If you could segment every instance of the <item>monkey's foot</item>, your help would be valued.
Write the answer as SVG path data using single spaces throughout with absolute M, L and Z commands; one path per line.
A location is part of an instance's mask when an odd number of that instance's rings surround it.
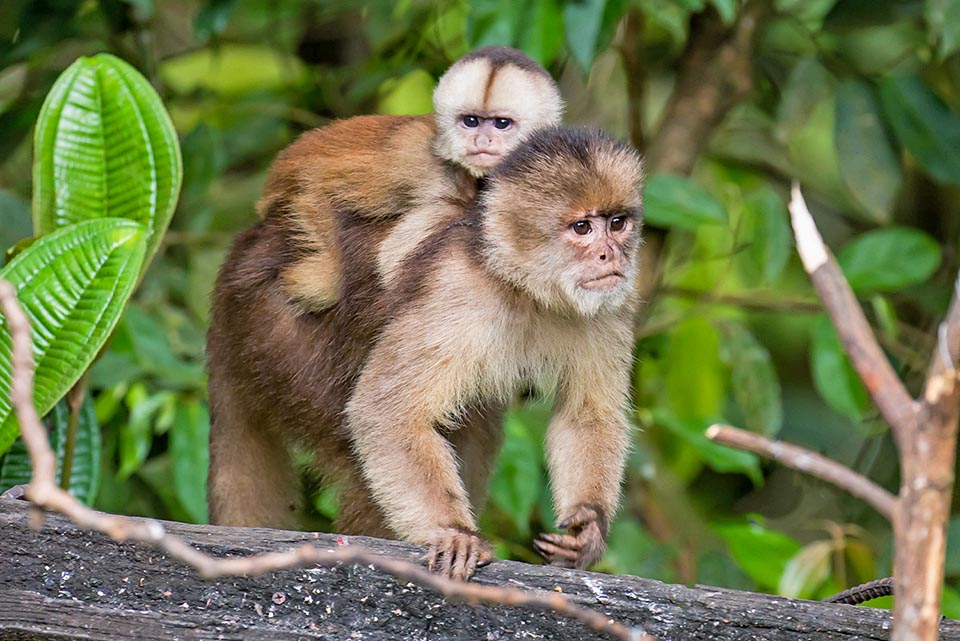
M 28 488 L 28 484 L 23 484 L 19 485 L 16 485 L 12 487 L 0 494 L 0 499 L 13 499 L 26 500 L 26 493 Z
M 571 568 L 586 569 L 601 557 L 605 548 L 605 519 L 600 509 L 588 506 L 580 506 L 574 514 L 559 523 L 558 527 L 567 529 L 568 534 L 542 533 L 533 543 L 535 550 L 552 565 Z
M 477 567 L 489 563 L 493 557 L 492 548 L 487 541 L 474 532 L 452 528 L 438 529 L 432 537 L 425 558 L 429 570 L 447 578 L 466 581 L 474 574 Z

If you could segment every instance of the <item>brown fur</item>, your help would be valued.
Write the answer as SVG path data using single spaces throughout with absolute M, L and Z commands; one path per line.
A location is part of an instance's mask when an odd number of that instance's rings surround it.
M 499 415 L 518 389 L 529 385 L 556 392 L 557 403 L 546 441 L 557 513 L 564 519 L 589 515 L 570 527 L 592 535 L 559 544 L 571 564 L 584 568 L 602 553 L 608 518 L 615 512 L 629 435 L 626 415 L 632 347 L 632 267 L 639 235 L 639 159 L 623 146 L 595 134 L 558 130 L 543 132 L 493 174 L 481 208 L 467 217 L 439 220 L 413 250 L 397 259 L 398 276 L 386 284 L 377 277 L 377 248 L 401 229 L 404 221 L 337 214 L 334 237 L 344 265 L 341 301 L 324 312 L 307 312 L 283 287 L 284 270 L 303 256 L 296 216 L 287 212 L 271 215 L 238 237 L 217 281 L 208 346 L 212 415 L 210 497 L 212 522 L 286 526 L 293 489 L 288 465 L 275 468 L 289 445 L 309 448 L 324 479 L 343 485 L 345 500 L 337 527 L 349 532 L 395 536 L 431 545 L 443 571 L 465 579 L 490 552 L 474 533 L 493 463 L 502 441 Z M 567 222 L 571 202 L 584 207 L 579 216 L 610 207 L 634 217 L 636 226 L 613 238 L 626 282 L 612 293 L 574 293 L 554 284 L 592 267 L 570 252 Z M 552 166 L 551 184 L 542 184 L 538 175 Z

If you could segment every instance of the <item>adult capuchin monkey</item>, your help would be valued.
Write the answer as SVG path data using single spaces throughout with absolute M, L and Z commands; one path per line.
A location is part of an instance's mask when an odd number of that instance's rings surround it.
M 532 387 L 556 396 L 546 441 L 548 467 L 561 534 L 542 534 L 534 546 L 550 563 L 583 569 L 601 557 L 619 497 L 620 481 L 630 438 L 627 416 L 636 300 L 635 267 L 641 220 L 641 159 L 628 145 L 586 130 L 550 128 L 535 133 L 492 172 L 477 202 L 460 219 L 421 227 L 421 241 L 398 261 L 391 280 L 378 278 L 378 248 L 405 220 L 341 217 L 337 231 L 343 269 L 342 300 L 324 312 L 306 314 L 282 287 L 283 272 L 298 259 L 296 220 L 272 215 L 238 237 L 217 281 L 208 347 L 212 417 L 210 495 L 213 523 L 289 526 L 298 489 L 288 453 L 290 446 L 307 451 L 324 481 L 342 486 L 337 531 L 399 538 L 428 545 L 428 566 L 444 575 L 466 580 L 492 553 L 478 533 L 476 519 L 503 433 L 496 419 L 518 389 Z
M 279 154 L 271 169 L 258 210 L 262 217 L 280 215 L 292 217 L 300 231 L 297 235 L 298 258 L 285 269 L 282 279 L 284 290 L 306 310 L 319 311 L 334 305 L 340 296 L 340 248 L 337 241 L 338 218 L 352 215 L 371 218 L 393 218 L 415 210 L 405 227 L 382 249 L 382 269 L 388 274 L 395 262 L 435 221 L 462 215 L 477 194 L 477 180 L 483 177 L 512 149 L 538 128 L 559 124 L 564 107 L 557 86 L 546 70 L 520 51 L 505 47 L 483 47 L 456 61 L 440 79 L 433 95 L 435 114 L 420 116 L 359 116 L 308 132 Z

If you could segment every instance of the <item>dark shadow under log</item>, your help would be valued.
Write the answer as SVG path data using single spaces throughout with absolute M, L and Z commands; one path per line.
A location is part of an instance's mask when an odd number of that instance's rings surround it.
M 552 613 L 505 606 L 489 607 L 446 602 L 433 592 L 397 580 L 367 566 L 285 570 L 259 576 L 203 581 L 190 569 L 145 546 L 115 543 L 102 535 L 80 531 L 60 516 L 48 515 L 40 532 L 29 529 L 27 503 L 0 499 L 0 639 L 117 640 L 230 639 L 259 641 L 292 639 L 433 640 L 550 639 L 556 641 L 606 639 L 581 624 Z M 864 607 L 823 604 L 722 589 L 681 587 L 628 576 L 613 576 L 511 562 L 497 562 L 479 571 L 477 582 L 545 591 L 559 590 L 580 605 L 596 609 L 625 624 L 643 627 L 660 640 L 886 640 L 889 636 L 889 613 Z M 339 537 L 326 534 L 171 524 L 169 530 L 212 555 L 243 555 L 286 548 L 312 539 L 322 546 L 336 547 Z M 382 554 L 414 560 L 421 552 L 416 546 L 352 536 L 349 540 Z M 941 638 L 960 640 L 960 623 L 946 620 L 941 626 Z

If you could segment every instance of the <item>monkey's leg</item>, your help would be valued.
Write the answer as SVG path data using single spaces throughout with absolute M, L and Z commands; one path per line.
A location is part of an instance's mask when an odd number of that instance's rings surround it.
M 489 490 L 489 480 L 494 468 L 495 462 L 504 440 L 503 421 L 503 407 L 472 408 L 466 413 L 462 425 L 448 434 L 448 439 L 455 448 L 460 464 L 461 474 L 466 487 L 474 514 L 479 515 L 484 508 Z
M 288 453 L 280 439 L 268 434 L 257 420 L 230 398 L 230 393 L 222 394 L 216 400 L 210 435 L 210 470 L 208 478 L 208 495 L 211 523 L 219 525 L 250 526 L 296 529 L 298 525 L 295 510 L 296 499 L 299 495 L 298 481 Z

